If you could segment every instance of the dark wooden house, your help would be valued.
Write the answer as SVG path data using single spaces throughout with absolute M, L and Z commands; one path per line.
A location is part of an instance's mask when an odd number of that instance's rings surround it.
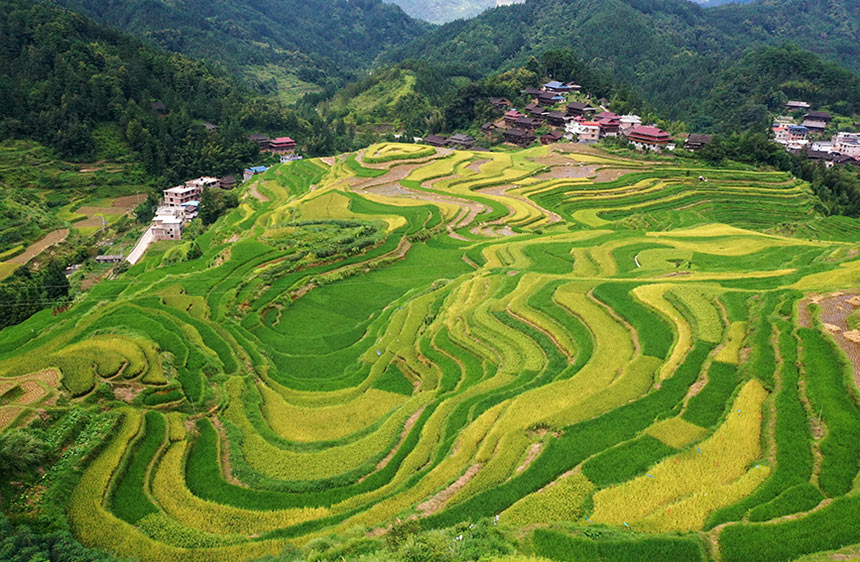
M 517 128 L 506 130 L 504 134 L 504 141 L 515 144 L 522 147 L 526 147 L 532 144 L 535 140 L 535 136 L 531 131 Z
M 425 143 L 435 147 L 443 147 L 447 146 L 448 142 L 448 138 L 437 135 L 431 135 L 423 139 Z
M 685 143 L 685 147 L 687 150 L 694 151 L 700 150 L 706 145 L 713 141 L 713 135 L 701 134 L 690 134 Z
M 556 127 L 561 127 L 565 126 L 567 117 L 566 114 L 558 111 L 552 111 L 547 114 L 546 119 L 549 125 Z
M 563 134 L 558 131 L 552 131 L 545 134 L 540 137 L 541 144 L 545 145 L 552 144 L 558 142 L 563 139 Z
M 475 143 L 475 139 L 467 134 L 458 133 L 451 136 L 448 140 L 448 146 L 455 148 L 470 149 Z

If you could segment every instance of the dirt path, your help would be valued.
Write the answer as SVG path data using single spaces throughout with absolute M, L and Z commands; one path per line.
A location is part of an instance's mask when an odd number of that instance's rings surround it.
M 516 473 L 520 473 L 531 465 L 536 459 L 539 455 L 543 448 L 543 442 L 538 442 L 532 444 L 527 453 L 526 457 L 521 465 L 516 469 Z
M 427 406 L 423 406 L 411 416 L 408 419 L 404 425 L 399 441 L 377 465 L 373 471 L 361 477 L 357 482 L 360 483 L 373 474 L 385 468 L 391 461 L 397 453 L 407 438 L 409 433 L 412 429 Z
M 468 468 L 464 474 L 453 483 L 443 490 L 428 500 L 418 505 L 417 510 L 421 512 L 422 516 L 428 516 L 437 512 L 444 506 L 446 502 L 465 486 L 479 473 L 482 468 L 481 464 L 475 464 Z
M 226 435 L 226 431 L 220 419 L 214 416 L 211 421 L 219 435 L 219 441 L 221 452 L 221 464 L 225 481 L 240 487 L 248 488 L 248 485 L 240 481 L 233 475 L 230 461 L 229 448 L 229 443 Z
M 9 260 L 10 264 L 23 265 L 39 255 L 49 248 L 65 241 L 69 233 L 69 229 L 59 229 L 50 233 L 37 242 L 31 245 L 21 254 Z
M 255 182 L 249 187 L 248 192 L 251 196 L 255 198 L 261 202 L 265 203 L 270 201 L 270 199 L 258 190 L 258 182 Z

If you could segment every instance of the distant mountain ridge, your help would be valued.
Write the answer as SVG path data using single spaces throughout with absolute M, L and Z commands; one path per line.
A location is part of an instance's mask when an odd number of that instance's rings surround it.
M 527 0 L 384 0 L 390 3 L 399 5 L 410 16 L 433 23 L 441 24 L 450 22 L 459 19 L 467 19 L 478 15 L 487 9 L 507 5 L 523 3 Z M 732 3 L 745 4 L 755 0 L 689 0 L 698 4 L 709 7 Z
M 170 51 L 221 64 L 236 74 L 247 73 L 249 68 L 275 67 L 276 72 L 291 74 L 303 82 L 324 85 L 331 79 L 368 66 L 379 53 L 390 47 L 403 44 L 425 33 L 431 26 L 406 15 L 398 6 L 376 0 L 214 0 L 203 2 L 188 0 L 163 1 L 157 0 L 54 0 L 57 4 L 148 40 Z

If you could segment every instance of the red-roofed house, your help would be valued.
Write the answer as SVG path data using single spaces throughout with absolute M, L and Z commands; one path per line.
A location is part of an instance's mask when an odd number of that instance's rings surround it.
M 287 154 L 295 151 L 297 145 L 295 141 L 289 137 L 279 137 L 270 141 L 269 146 L 270 151 L 277 154 Z
M 512 125 L 519 119 L 525 117 L 525 115 L 519 112 L 515 109 L 511 109 L 504 114 L 504 118 L 507 123 Z
M 671 138 L 669 134 L 661 129 L 651 126 L 639 126 L 632 129 L 627 138 L 635 147 L 641 150 L 650 150 L 661 151 L 671 142 Z
M 613 137 L 618 136 L 621 124 L 620 118 L 603 118 L 598 120 L 598 125 L 599 123 L 601 137 Z

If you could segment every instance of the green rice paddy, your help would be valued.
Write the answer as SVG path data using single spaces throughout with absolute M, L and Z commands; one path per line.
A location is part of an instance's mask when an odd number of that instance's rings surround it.
M 833 324 L 833 314 L 854 325 L 852 300 L 827 309 L 827 296 L 860 288 L 860 220 L 819 215 L 810 187 L 782 172 L 685 168 L 667 159 L 652 163 L 546 147 L 504 154 L 438 150 L 411 145 L 379 145 L 334 159 L 315 159 L 275 167 L 244 186 L 241 204 L 197 240 L 202 258 L 176 263 L 159 246 L 119 278 L 98 285 L 65 313 L 45 312 L 0 333 L 0 427 L 26 423 L 27 413 L 39 407 L 73 407 L 108 385 L 118 421 L 109 441 L 89 461 L 66 506 L 71 530 L 85 544 L 128 558 L 183 561 L 262 558 L 328 535 L 352 532 L 385 533 L 396 522 L 417 518 L 423 528 L 449 527 L 498 516 L 498 525 L 520 534 L 522 551 L 556 560 L 791 560 L 860 543 L 860 397 L 851 360 L 858 352 Z M 57 394 L 71 398 L 70 406 L 52 406 Z

